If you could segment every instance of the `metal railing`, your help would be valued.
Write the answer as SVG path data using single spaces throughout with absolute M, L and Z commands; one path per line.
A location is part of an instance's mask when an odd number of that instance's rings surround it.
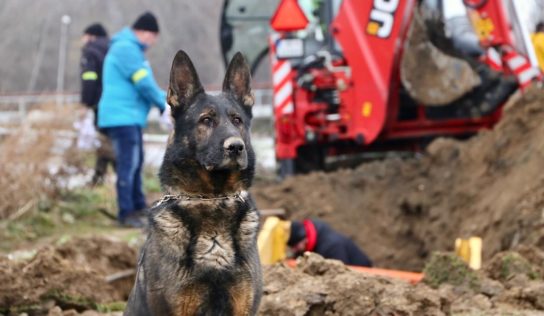
M 71 105 L 79 103 L 80 95 L 76 93 L 66 93 L 62 94 L 50 93 L 42 94 L 26 94 L 0 95 L 0 124 L 5 123 L 15 124 L 22 121 L 33 107 L 45 104 L 53 104 L 59 102 L 64 105 Z M 255 98 L 255 104 L 253 108 L 253 113 L 255 118 L 271 118 L 273 113 L 272 106 L 272 89 L 255 89 L 253 91 Z M 152 112 L 149 119 L 153 121 L 158 119 L 158 112 Z M 219 94 L 220 90 L 211 90 L 206 93 L 213 94 Z
M 32 108 L 32 107 L 45 104 L 54 104 L 60 100 L 63 104 L 73 104 L 79 102 L 79 94 L 72 93 L 68 94 L 62 94 L 47 93 L 43 94 L 29 94 L 7 95 L 0 95 L 0 124 L 10 123 L 10 125 L 20 123 Z
M 38 107 L 45 104 L 58 104 L 59 99 L 61 106 L 71 106 L 76 107 L 81 97 L 76 93 L 71 93 L 59 94 L 51 93 L 49 94 L 32 94 L 0 95 L 0 141 L 2 136 L 7 136 L 15 132 L 20 124 L 26 119 L 29 112 Z M 259 120 L 254 126 L 259 125 L 261 129 L 259 133 L 254 134 L 252 142 L 259 161 L 260 168 L 273 170 L 275 167 L 273 140 L 271 131 L 273 118 L 272 93 L 272 89 L 254 89 L 255 103 L 252 109 L 254 118 Z M 161 161 L 168 135 L 150 132 L 143 135 L 146 151 L 146 164 L 150 164 L 157 167 Z M 149 122 L 158 121 L 159 117 L 159 111 L 153 109 L 149 116 Z M 72 139 L 77 138 L 77 133 L 73 131 L 60 131 L 68 134 L 63 135 Z M 208 93 L 214 95 L 220 93 L 220 90 L 209 90 Z M 266 126 L 264 134 L 262 131 L 264 126 Z

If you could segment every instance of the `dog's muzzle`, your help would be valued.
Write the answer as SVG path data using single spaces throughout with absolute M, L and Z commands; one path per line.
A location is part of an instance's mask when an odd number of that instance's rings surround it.
M 225 158 L 222 164 L 224 167 L 234 164 L 241 169 L 245 169 L 247 166 L 247 153 L 244 141 L 238 137 L 229 137 L 224 141 L 223 145 L 225 156 Z
M 240 155 L 245 151 L 245 147 L 244 143 L 242 139 L 237 137 L 231 137 L 227 139 L 226 139 L 223 146 L 226 153 L 230 156 L 234 158 L 234 157 L 238 157 Z

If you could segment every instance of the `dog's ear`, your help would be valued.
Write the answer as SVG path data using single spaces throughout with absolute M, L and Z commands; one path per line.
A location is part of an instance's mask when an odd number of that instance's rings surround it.
M 204 92 L 204 90 L 201 84 L 196 71 L 188 55 L 184 51 L 179 50 L 174 58 L 170 74 L 170 79 L 167 98 L 167 102 L 171 107 L 173 116 L 175 117 L 177 113 L 186 110 L 197 95 Z
M 251 113 L 251 107 L 254 103 L 254 98 L 251 92 L 250 84 L 251 78 L 249 66 L 241 53 L 237 52 L 229 64 L 223 83 L 223 92 L 230 94 L 243 105 L 245 110 Z

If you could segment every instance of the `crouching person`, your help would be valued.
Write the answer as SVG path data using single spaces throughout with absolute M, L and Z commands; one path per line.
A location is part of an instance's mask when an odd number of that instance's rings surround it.
M 306 219 L 302 221 L 295 221 L 291 222 L 291 229 L 288 244 L 293 255 L 299 255 L 306 251 L 314 252 L 322 256 L 327 259 L 334 259 L 342 261 L 345 265 L 350 265 L 371 267 L 372 263 L 366 254 L 350 239 L 334 230 L 328 225 L 321 221 L 314 219 Z

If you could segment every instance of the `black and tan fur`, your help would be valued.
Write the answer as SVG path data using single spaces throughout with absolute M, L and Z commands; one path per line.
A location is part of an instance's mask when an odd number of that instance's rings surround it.
M 256 243 L 259 219 L 254 203 L 247 192 L 253 177 L 255 161 L 255 156 L 250 144 L 249 131 L 253 99 L 251 94 L 249 69 L 241 54 L 235 55 L 228 68 L 224 81 L 222 94 L 214 97 L 205 93 L 192 63 L 184 51 L 179 51 L 174 59 L 171 72 L 168 98 L 175 124 L 174 132 L 170 137 L 160 173 L 161 184 L 167 195 L 151 210 L 149 232 L 139 260 L 136 281 L 125 312 L 128 316 L 207 315 L 255 315 L 261 298 L 262 279 Z

